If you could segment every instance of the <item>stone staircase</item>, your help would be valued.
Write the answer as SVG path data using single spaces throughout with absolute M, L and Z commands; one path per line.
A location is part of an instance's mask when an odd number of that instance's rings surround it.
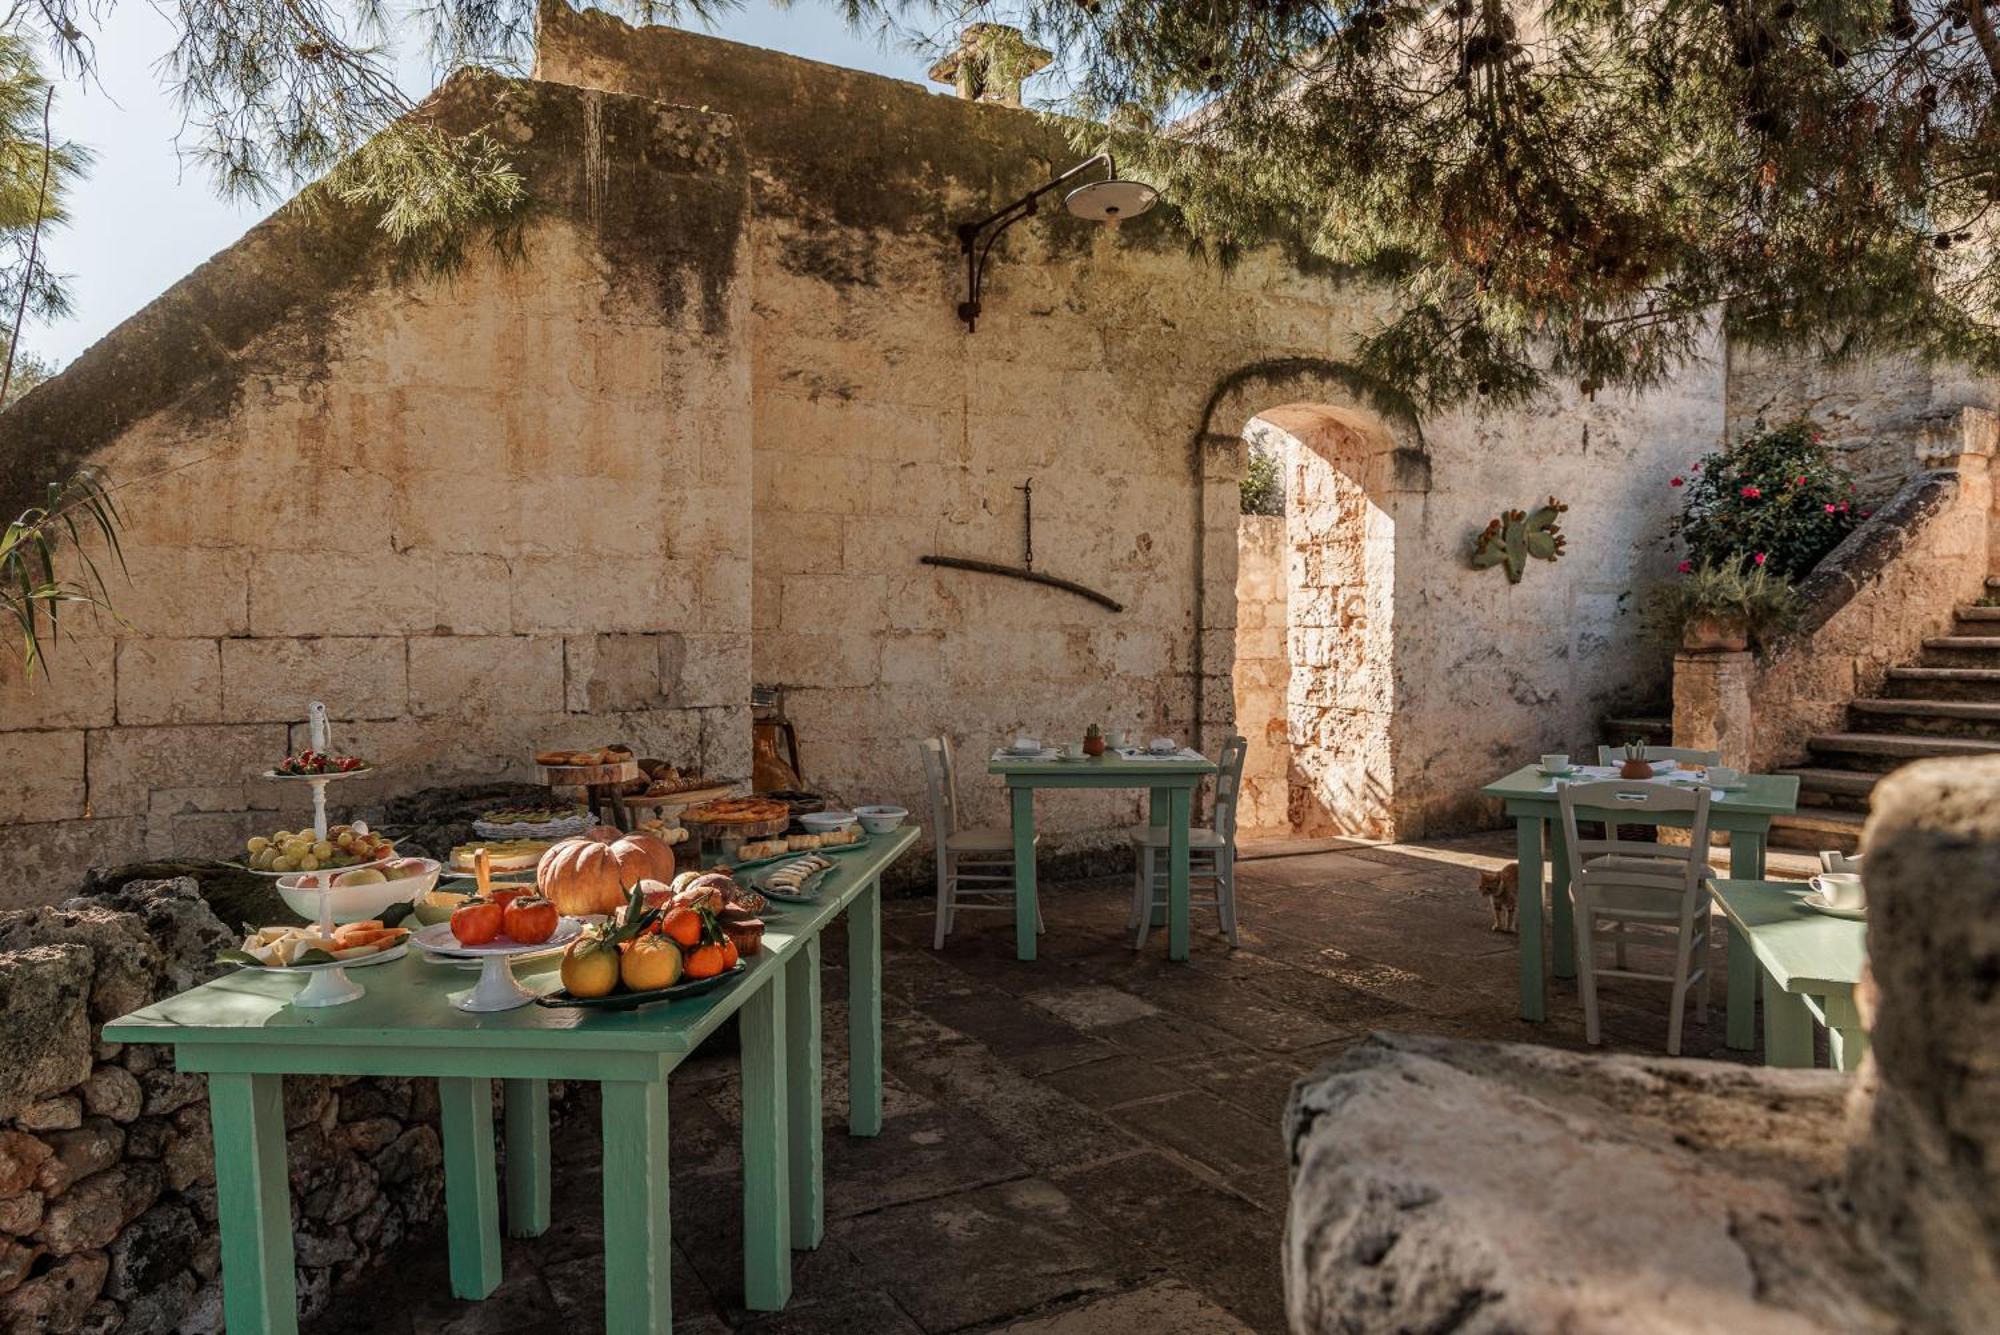
M 1961 606 L 1951 635 L 1927 640 L 1917 664 L 1891 669 L 1876 696 L 1850 702 L 1847 730 L 1810 737 L 1808 764 L 1778 771 L 1800 778 L 1799 811 L 1774 820 L 1771 842 L 1774 847 L 1855 850 L 1874 785 L 1883 774 L 1915 759 L 2000 753 L 2000 606 Z M 2000 576 L 1987 579 L 1988 593 L 2000 597 Z

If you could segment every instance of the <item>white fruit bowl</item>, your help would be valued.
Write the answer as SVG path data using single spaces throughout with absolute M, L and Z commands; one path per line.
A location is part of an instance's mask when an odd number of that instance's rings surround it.
M 864 829 L 870 834 L 887 834 L 896 830 L 909 815 L 908 809 L 898 806 L 888 805 L 857 806 L 856 813 Z
M 336 879 L 341 873 L 294 873 L 279 877 L 276 883 L 281 896 L 292 911 L 308 921 L 319 921 L 322 916 L 321 895 L 326 896 L 326 917 L 336 925 L 373 919 L 394 904 L 409 902 L 435 888 L 443 864 L 430 858 L 412 858 L 407 861 L 421 865 L 415 874 L 379 883 L 334 887 L 322 892 L 317 888 L 322 879 Z

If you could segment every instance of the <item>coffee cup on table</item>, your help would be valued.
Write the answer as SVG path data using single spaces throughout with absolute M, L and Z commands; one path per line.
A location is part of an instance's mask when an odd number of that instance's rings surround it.
M 1068 759 L 1077 759 L 1082 757 L 1083 751 L 1081 743 L 1072 741 L 1063 744 L 1062 749 L 1063 756 Z
M 1122 730 L 1112 730 L 1107 735 L 1107 743 L 1111 749 L 1123 749 L 1127 743 L 1127 734 Z
M 1828 907 L 1839 910 L 1848 911 L 1864 909 L 1866 904 L 1865 892 L 1860 875 L 1853 873 L 1822 873 L 1811 878 L 1810 883 Z
M 1550 753 L 1541 755 L 1540 762 L 1542 770 L 1549 773 L 1559 773 L 1570 769 L 1570 759 L 1568 753 Z
M 1018 752 L 1028 752 L 1040 750 L 1039 738 L 1024 734 L 1013 737 L 1012 748 Z
M 1171 754 L 1178 749 L 1177 745 L 1171 738 L 1163 737 L 1155 737 L 1150 741 L 1148 749 L 1154 754 L 1159 755 Z

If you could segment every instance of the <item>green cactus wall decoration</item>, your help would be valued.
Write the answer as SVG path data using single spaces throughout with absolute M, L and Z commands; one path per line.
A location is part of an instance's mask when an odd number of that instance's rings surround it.
M 1491 521 L 1475 540 L 1471 563 L 1476 570 L 1503 564 L 1510 583 L 1519 583 L 1530 556 L 1552 562 L 1560 557 L 1567 543 L 1556 521 L 1569 508 L 1551 496 L 1548 502 L 1531 513 L 1519 510 L 1508 511 Z

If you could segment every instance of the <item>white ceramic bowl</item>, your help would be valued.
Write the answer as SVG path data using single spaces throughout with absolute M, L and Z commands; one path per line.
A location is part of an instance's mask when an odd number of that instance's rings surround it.
M 331 920 L 337 924 L 373 919 L 392 905 L 410 901 L 434 888 L 443 864 L 428 858 L 410 858 L 410 862 L 422 865 L 417 874 L 379 883 L 332 888 L 326 892 Z M 292 911 L 308 921 L 319 921 L 321 892 L 312 887 L 319 877 L 319 873 L 296 873 L 278 878 L 276 885 L 281 896 Z
M 871 834 L 886 834 L 895 831 L 909 815 L 908 810 L 899 806 L 888 805 L 857 806 L 855 813 L 864 829 Z
M 843 810 L 829 810 L 820 812 L 803 814 L 798 817 L 799 822 L 809 833 L 822 834 L 846 829 L 857 823 L 855 812 Z

